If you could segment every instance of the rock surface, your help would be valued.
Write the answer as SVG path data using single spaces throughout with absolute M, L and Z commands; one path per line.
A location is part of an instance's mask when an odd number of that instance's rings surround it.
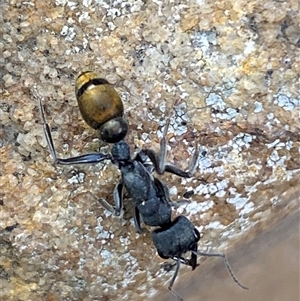
M 193 190 L 189 203 L 179 207 L 173 215 L 184 214 L 190 218 L 202 234 L 198 249 L 223 252 L 234 249 L 291 214 L 298 208 L 300 163 L 299 154 L 299 102 L 300 46 L 298 14 L 299 1 L 263 1 L 253 0 L 223 1 L 103 1 L 99 0 L 69 1 L 27 1 L 1 1 L 1 52 L 0 149 L 1 153 L 0 196 L 0 300 L 159 300 L 158 292 L 168 290 L 165 286 L 170 280 L 171 272 L 166 274 L 160 267 L 162 260 L 158 257 L 151 241 L 150 228 L 141 235 L 135 234 L 128 201 L 123 218 L 117 218 L 101 207 L 95 197 L 104 198 L 112 204 L 112 192 L 119 176 L 118 170 L 109 162 L 93 165 L 70 167 L 54 166 L 43 132 L 37 101 L 32 94 L 34 87 L 44 100 L 47 119 L 51 127 L 57 153 L 64 158 L 94 151 L 106 151 L 110 148 L 97 139 L 97 134 L 85 124 L 80 115 L 74 93 L 74 77 L 84 70 L 95 70 L 114 85 L 122 97 L 130 129 L 127 139 L 133 152 L 143 147 L 158 149 L 165 119 L 170 113 L 171 121 L 168 137 L 169 149 L 168 160 L 186 170 L 196 142 L 201 145 L 201 156 L 195 176 L 190 179 L 181 179 L 172 175 L 165 175 L 161 178 L 168 184 L 173 201 L 182 199 L 185 194 Z M 177 281 L 191 270 L 186 267 L 181 268 Z M 292 190 L 294 197 L 287 197 Z

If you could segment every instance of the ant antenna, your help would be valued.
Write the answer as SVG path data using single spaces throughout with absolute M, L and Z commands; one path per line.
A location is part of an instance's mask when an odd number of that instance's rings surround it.
M 222 257 L 224 261 L 224 263 L 230 275 L 236 284 L 242 288 L 246 290 L 250 289 L 249 288 L 243 285 L 237 278 L 233 272 L 233 271 L 224 253 L 208 253 L 196 251 L 190 251 L 196 255 L 210 257 Z

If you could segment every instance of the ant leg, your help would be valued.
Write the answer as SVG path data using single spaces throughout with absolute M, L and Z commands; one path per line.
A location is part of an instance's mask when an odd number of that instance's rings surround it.
M 101 198 L 97 200 L 99 201 L 99 202 L 103 208 L 104 208 L 113 214 L 117 215 L 115 213 L 114 207 L 109 204 L 105 199 Z
M 58 164 L 64 165 L 85 164 L 98 163 L 102 161 L 107 159 L 111 159 L 111 155 L 99 153 L 95 153 L 87 154 L 70 158 L 65 159 L 59 158 L 57 157 L 52 137 L 50 128 L 48 124 L 46 123 L 44 110 L 43 108 L 42 101 L 38 94 L 36 90 L 33 90 L 32 92 L 35 98 L 38 99 L 41 118 L 46 139 L 51 155 L 55 163 Z
M 167 272 L 171 271 L 176 265 L 177 267 L 177 260 L 179 259 L 181 263 L 188 266 L 192 266 L 191 261 L 191 260 L 181 257 L 172 257 L 172 258 L 175 262 L 176 263 L 165 262 L 160 266 Z
M 168 288 L 170 291 L 178 300 L 183 301 L 183 299 L 176 291 L 172 289 L 173 283 L 174 285 L 175 280 L 177 277 L 180 266 L 181 260 L 180 262 L 180 258 L 177 258 L 176 261 L 177 262 L 176 265 L 176 269 L 169 285 Z
M 189 261 L 190 261 L 190 265 L 192 268 L 193 271 L 198 265 L 197 262 L 197 250 L 198 246 L 196 242 L 191 248 L 191 257 Z
M 188 178 L 192 176 L 195 170 L 199 156 L 199 147 L 196 143 L 195 151 L 189 165 L 189 169 L 187 172 L 182 170 L 173 164 L 166 162 L 167 149 L 167 145 L 166 138 L 170 121 L 169 117 L 165 126 L 163 136 L 160 142 L 160 154 L 156 154 L 153 150 L 147 149 L 143 150 L 136 155 L 136 160 L 143 162 L 145 161 L 145 155 L 150 159 L 154 166 L 154 168 L 158 174 L 162 174 L 166 172 L 172 173 L 182 177 Z
M 169 272 L 177 265 L 177 262 L 173 263 L 167 262 L 163 262 L 165 263 L 161 264 L 161 269 L 162 267 L 164 271 Z
M 113 196 L 115 204 L 115 208 L 114 206 L 115 211 L 115 215 L 118 216 L 120 215 L 121 211 L 123 208 L 123 183 L 121 180 L 115 187 L 113 192 Z
M 161 174 L 165 171 L 166 165 L 165 165 L 167 154 L 167 143 L 166 138 L 168 131 L 168 130 L 170 123 L 170 118 L 168 118 L 164 129 L 163 136 L 160 142 L 160 156 L 156 159 L 160 160 L 158 162 L 158 166 L 157 171 L 160 175 Z
M 39 108 L 42 122 L 43 126 L 44 132 L 46 139 L 51 155 L 55 162 L 57 159 L 56 152 L 54 146 L 50 129 L 49 125 L 46 123 L 44 110 L 43 108 L 42 101 L 38 94 L 36 90 L 33 90 L 33 94 L 36 99 L 38 99 L 39 103 Z
M 181 199 L 175 202 L 173 201 L 170 201 L 170 205 L 174 208 L 176 209 L 179 208 L 179 207 L 190 203 L 190 201 L 186 199 Z
M 113 193 L 113 195 L 115 206 L 110 205 L 104 198 L 99 199 L 99 203 L 107 210 L 113 214 L 120 217 L 121 211 L 123 208 L 123 194 L 122 192 L 123 188 L 123 184 L 124 183 L 120 182 L 115 186 Z
M 242 288 L 248 290 L 248 287 L 247 287 L 240 283 L 240 282 L 237 278 L 233 272 L 233 271 L 224 253 L 208 253 L 196 251 L 191 251 L 196 255 L 210 257 L 219 257 L 223 258 L 224 262 L 225 265 L 230 275 L 234 281 L 238 285 Z
M 136 232 L 136 233 L 140 233 L 138 234 L 142 233 L 141 224 L 140 217 L 140 213 L 137 207 L 138 206 L 135 206 L 134 221 Z
M 154 163 L 148 161 L 149 157 L 146 153 L 146 150 L 141 150 L 141 151 L 137 153 L 133 160 L 142 163 L 142 164 L 151 175 L 155 169 Z M 153 153 L 155 157 L 155 153 L 153 151 Z
M 159 197 L 164 203 L 168 203 L 168 204 L 172 205 L 173 202 L 171 201 L 169 193 L 169 189 L 166 184 L 165 184 L 157 178 L 154 177 L 154 183 L 156 187 L 157 188 L 159 193 Z
M 154 177 L 154 182 L 160 193 L 160 199 L 166 203 L 170 204 L 168 205 L 176 209 L 185 204 L 189 203 L 190 202 L 186 199 L 182 199 L 175 202 L 171 200 L 169 193 L 169 189 L 166 184 L 162 183 L 159 179 Z

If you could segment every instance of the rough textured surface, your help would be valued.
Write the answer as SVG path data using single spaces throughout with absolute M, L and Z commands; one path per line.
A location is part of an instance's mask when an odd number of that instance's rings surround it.
M 73 87 L 74 77 L 83 70 L 95 70 L 116 86 L 123 99 L 130 130 L 127 138 L 133 152 L 142 147 L 157 149 L 166 114 L 169 110 L 172 117 L 168 140 L 170 147 L 167 159 L 186 169 L 196 141 L 202 146 L 202 155 L 194 178 L 186 180 L 168 174 L 161 177 L 170 187 L 173 200 L 182 199 L 186 191 L 194 191 L 189 204 L 179 207 L 174 214 L 184 214 L 192 220 L 203 235 L 198 248 L 222 251 L 233 247 L 243 239 L 251 237 L 293 212 L 298 206 L 297 200 L 284 197 L 288 189 L 299 184 L 299 101 L 300 47 L 298 14 L 298 1 L 267 1 L 249 0 L 227 1 L 110 1 L 29 1 L 1 1 L 1 74 L 0 133 L 1 137 L 0 270 L 0 296 L 4 300 L 151 300 L 171 276 L 160 269 L 161 259 L 157 256 L 151 240 L 150 229 L 146 229 L 144 234 L 136 236 L 130 213 L 130 201 L 123 219 L 115 217 L 102 208 L 92 194 L 112 202 L 112 191 L 119 175 L 118 170 L 108 162 L 94 166 L 67 167 L 53 166 L 42 129 L 37 103 L 31 92 L 34 86 L 43 99 L 57 151 L 63 158 L 110 147 L 96 140 L 96 133 L 83 122 L 78 110 Z M 189 268 L 181 268 L 180 275 L 189 272 Z
M 218 301 L 220 300 L 229 301 L 236 300 L 251 301 L 255 300 L 278 301 L 285 300 L 287 295 L 290 301 L 299 301 L 300 297 L 299 287 L 300 277 L 299 267 L 300 263 L 299 245 L 300 241 L 299 230 L 299 216 L 300 210 L 295 213 L 290 215 L 282 220 L 269 230 L 255 236 L 253 240 L 230 252 L 229 259 L 232 263 L 234 270 L 244 282 L 249 286 L 249 290 L 245 291 L 241 289 L 237 289 L 236 285 L 230 277 L 226 277 L 227 272 L 222 262 L 215 260 L 207 261 L 198 269 L 192 272 L 185 274 L 176 285 L 177 292 L 184 296 L 184 301 L 198 301 L 200 296 L 202 300 Z M 159 295 L 159 301 L 174 301 L 174 297 L 166 290 Z

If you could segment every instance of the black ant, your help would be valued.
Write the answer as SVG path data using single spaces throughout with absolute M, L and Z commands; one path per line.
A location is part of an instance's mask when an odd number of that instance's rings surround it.
M 122 178 L 115 188 L 113 193 L 115 206 L 113 207 L 104 200 L 100 200 L 101 204 L 116 215 L 120 215 L 123 205 L 123 188 L 125 188 L 135 204 L 134 220 L 136 232 L 141 233 L 140 219 L 141 215 L 145 224 L 154 227 L 159 227 L 152 232 L 153 242 L 160 257 L 166 259 L 170 258 L 176 261 L 176 269 L 169 286 L 170 290 L 179 300 L 183 300 L 172 288 L 178 273 L 181 263 L 191 266 L 193 271 L 197 266 L 197 256 L 222 257 L 227 268 L 234 281 L 243 288 L 248 289 L 240 283 L 234 275 L 228 261 L 223 253 L 206 253 L 197 251 L 197 244 L 200 238 L 199 232 L 185 216 L 179 216 L 171 221 L 172 205 L 169 196 L 168 187 L 152 175 L 154 170 L 159 174 L 169 172 L 182 177 L 191 177 L 196 166 L 199 154 L 198 144 L 196 147 L 187 172 L 173 165 L 166 162 L 167 145 L 166 138 L 170 120 L 167 120 L 160 146 L 160 154 L 156 154 L 153 150 L 147 149 L 141 150 L 132 160 L 129 146 L 123 139 L 127 133 L 128 127 L 126 122 L 123 118 L 123 106 L 114 90 L 105 79 L 98 78 L 97 74 L 89 71 L 81 74 L 76 80 L 76 94 L 82 116 L 91 127 L 99 130 L 101 139 L 113 144 L 111 154 L 92 153 L 65 159 L 57 157 L 49 125 L 46 123 L 45 116 L 41 100 L 36 91 L 33 91 L 35 96 L 39 101 L 40 111 L 47 143 L 55 163 L 65 165 L 98 163 L 104 160 L 108 160 L 117 165 L 121 172 Z M 186 259 L 181 256 L 188 251 L 191 251 L 191 259 Z M 94 106 L 105 110 L 98 113 Z M 150 158 L 150 165 L 146 162 Z

